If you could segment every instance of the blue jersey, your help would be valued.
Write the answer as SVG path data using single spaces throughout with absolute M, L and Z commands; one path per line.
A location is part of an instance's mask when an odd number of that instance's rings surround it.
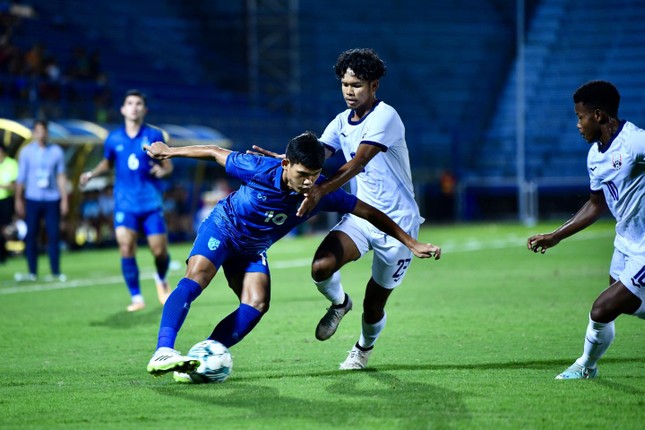
M 303 217 L 296 216 L 297 210 L 304 197 L 294 191 L 281 189 L 281 178 L 283 171 L 281 160 L 269 157 L 264 157 L 236 152 L 232 152 L 226 159 L 226 171 L 230 176 L 241 180 L 243 184 L 238 190 L 219 202 L 204 222 L 214 223 L 223 235 L 230 239 L 239 252 L 243 254 L 258 254 L 265 251 L 276 241 L 288 233 L 295 227 L 321 211 L 344 213 L 352 213 L 357 203 L 358 198 L 340 189 L 323 197 L 316 208 Z M 316 183 L 322 182 L 326 179 L 321 176 Z
M 143 150 L 143 146 L 158 141 L 165 141 L 162 131 L 155 127 L 143 123 L 139 132 L 134 138 L 130 138 L 127 134 L 124 127 L 115 130 L 109 134 L 105 142 L 104 151 L 104 157 L 114 165 L 115 173 L 114 195 L 115 211 L 122 211 L 136 213 L 148 212 L 162 207 L 162 181 L 150 174 L 150 170 L 154 164 L 160 164 L 159 160 L 154 160 Z

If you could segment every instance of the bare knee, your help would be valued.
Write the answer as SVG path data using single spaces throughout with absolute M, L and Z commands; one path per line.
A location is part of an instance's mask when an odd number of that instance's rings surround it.
M 263 314 L 266 314 L 269 310 L 270 306 L 270 302 L 267 300 L 259 298 L 256 298 L 250 297 L 241 302 L 252 307 L 257 310 Z
M 312 263 L 311 274 L 312 278 L 317 282 L 323 281 L 328 279 L 332 276 L 335 271 L 335 259 L 332 257 L 316 257 Z
M 603 323 L 608 323 L 616 319 L 621 313 L 615 309 L 608 300 L 603 300 L 602 298 L 598 298 L 594 303 L 590 312 L 590 317 L 592 321 Z

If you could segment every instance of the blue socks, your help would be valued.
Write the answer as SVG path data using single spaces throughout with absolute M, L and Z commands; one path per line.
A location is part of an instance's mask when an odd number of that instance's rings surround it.
M 133 297 L 141 294 L 139 280 L 139 271 L 136 260 L 134 257 L 125 258 L 121 257 L 121 263 L 122 273 L 130 293 Z
M 198 283 L 183 277 L 168 298 L 163 309 L 158 337 L 157 348 L 165 347 L 174 348 L 175 343 L 179 330 L 183 324 L 190 308 L 191 303 L 201 294 L 202 290 Z M 209 338 L 220 342 L 228 348 L 238 343 L 254 328 L 263 316 L 261 312 L 251 306 L 241 303 L 238 308 L 222 320 L 215 328 Z
M 191 303 L 201 294 L 202 290 L 200 286 L 197 282 L 186 278 L 182 278 L 167 300 L 163 308 L 158 338 L 157 348 L 164 347 L 174 348 L 175 341 L 179 330 L 181 328 L 190 308 Z
M 241 303 L 237 309 L 222 320 L 215 328 L 209 338 L 220 342 L 228 348 L 236 344 L 244 338 L 257 324 L 263 316 L 261 312 L 251 306 Z

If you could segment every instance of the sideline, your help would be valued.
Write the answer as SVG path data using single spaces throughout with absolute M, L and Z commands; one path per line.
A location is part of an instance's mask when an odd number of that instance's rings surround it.
M 123 280 L 122 275 L 99 279 L 91 278 L 69 280 L 65 282 L 53 282 L 34 284 L 24 284 L 19 286 L 0 289 L 0 296 L 12 294 L 37 292 L 54 290 L 89 287 L 97 285 L 101 286 L 122 284 Z M 526 238 L 518 236 L 508 236 L 508 237 L 491 241 L 481 241 L 476 239 L 472 239 L 465 242 L 455 243 L 448 242 L 442 246 L 442 253 L 460 253 L 480 251 L 486 249 L 503 249 L 511 247 L 525 246 Z M 305 259 L 283 260 L 271 262 L 271 270 L 279 270 L 306 267 L 311 264 L 311 258 Z M 611 232 L 596 232 L 568 238 L 567 241 L 579 241 L 590 240 L 613 237 L 616 233 L 612 230 Z M 140 275 L 142 280 L 154 280 L 154 272 L 145 272 Z

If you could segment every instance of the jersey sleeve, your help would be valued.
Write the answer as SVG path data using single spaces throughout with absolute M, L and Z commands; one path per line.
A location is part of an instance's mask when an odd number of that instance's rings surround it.
M 339 136 L 342 126 L 341 113 L 328 124 L 319 140 L 320 140 L 325 147 L 334 153 L 341 149 L 341 145 L 340 141 Z
M 114 138 L 113 134 L 109 134 L 104 143 L 104 151 L 103 149 L 104 154 L 104 158 L 112 162 L 115 158 L 114 147 Z
M 602 191 L 602 182 L 594 173 L 595 169 L 591 168 L 594 158 L 596 149 L 592 146 L 588 152 L 587 163 L 587 168 L 590 180 L 590 189 L 591 193 L 597 193 Z
M 56 155 L 56 159 L 55 173 L 56 175 L 65 174 L 66 172 L 66 168 L 64 158 L 64 153 L 63 149 L 59 146 L 57 146 Z
M 385 109 L 381 110 L 376 110 L 370 114 L 375 116 L 371 118 L 370 124 L 362 138 L 360 143 L 368 143 L 378 146 L 382 151 L 386 151 L 392 146 L 403 139 L 405 133 L 403 124 L 398 115 L 393 109 Z
M 259 172 L 264 170 L 267 159 L 270 160 L 275 160 L 269 157 L 263 157 L 251 154 L 242 153 L 237 151 L 233 151 L 227 157 L 225 165 L 225 170 L 227 174 L 244 182 L 248 182 Z
M 356 196 L 348 193 L 342 189 L 338 189 L 333 192 L 326 195 L 320 201 L 318 206 L 321 211 L 330 212 L 337 212 L 343 214 L 352 212 L 356 206 L 358 199 Z
M 636 163 L 641 164 L 645 163 L 645 130 L 639 130 L 635 135 L 633 140 L 631 142 L 631 148 L 632 156 Z
M 157 141 L 161 141 L 165 143 L 168 143 L 169 137 L 168 133 L 159 127 L 148 124 L 145 124 L 149 127 L 150 131 L 150 137 L 149 139 L 151 143 Z

